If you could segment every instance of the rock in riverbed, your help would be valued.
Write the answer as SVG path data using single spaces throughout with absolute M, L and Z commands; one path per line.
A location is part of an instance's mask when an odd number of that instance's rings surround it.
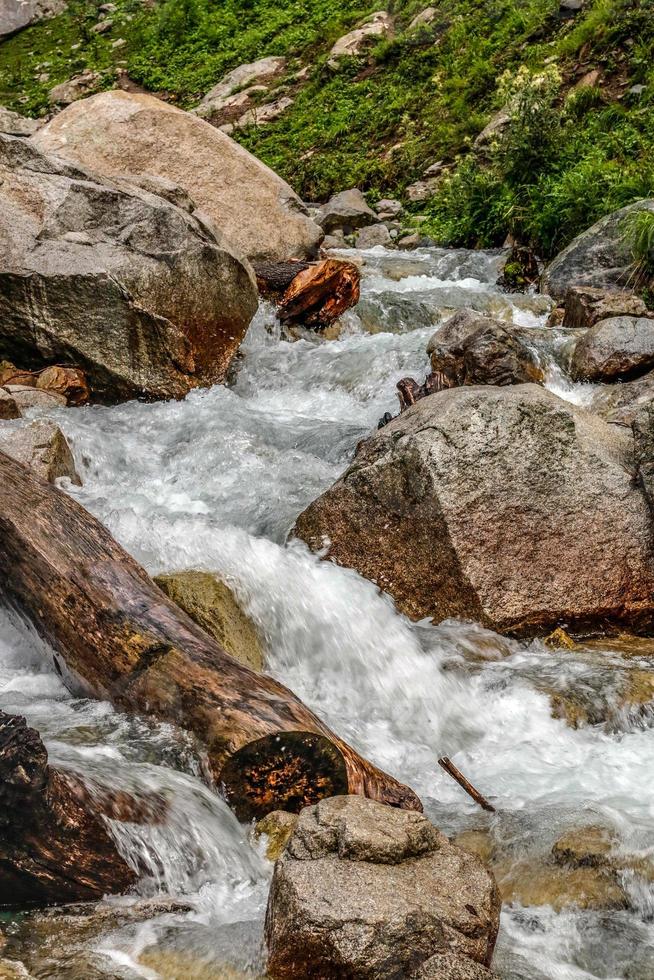
M 542 278 L 542 288 L 560 302 L 564 300 L 568 289 L 573 286 L 588 286 L 606 289 L 623 288 L 627 286 L 633 274 L 633 258 L 629 241 L 628 228 L 630 217 L 639 210 L 654 211 L 654 200 L 646 199 L 628 206 L 603 218 L 576 238 L 550 263 Z
M 84 369 L 95 398 L 109 402 L 138 396 L 152 398 L 181 397 L 194 387 L 221 381 L 256 309 L 257 293 L 251 270 L 200 221 L 160 197 L 97 177 L 40 152 L 28 140 L 0 135 L 0 203 L 5 219 L 0 230 L 0 355 L 24 366 L 54 362 L 72 363 Z
M 405 812 L 356 796 L 330 798 L 302 811 L 295 830 L 275 867 L 266 920 L 270 975 L 276 980 L 291 978 L 399 978 L 436 975 L 418 972 L 433 956 L 451 954 L 486 966 L 490 963 L 499 924 L 500 899 L 492 875 L 471 855 L 454 846 L 421 814 Z
M 298 517 L 295 533 L 315 549 L 326 549 L 326 556 L 365 575 L 393 596 L 401 610 L 416 619 L 428 616 L 436 621 L 455 616 L 474 620 L 500 632 L 532 634 L 553 628 L 561 621 L 572 624 L 644 623 L 654 611 L 654 570 L 648 501 L 634 482 L 634 443 L 630 431 L 611 425 L 533 384 L 507 387 L 460 387 L 425 397 L 361 445 L 352 465 L 335 485 L 313 503 Z
M 654 319 L 631 316 L 619 316 L 600 321 L 588 330 L 576 343 L 572 357 L 571 368 L 572 377 L 577 380 L 610 382 L 620 378 L 624 379 L 633 378 L 650 370 L 654 365 Z
M 72 453 L 64 435 L 57 425 L 48 419 L 39 419 L 21 427 L 9 426 L 0 428 L 0 451 L 32 469 L 41 477 L 49 482 L 54 483 L 59 477 L 68 477 L 75 485 L 81 485 L 81 481 L 77 473 Z
M 567 328 L 590 328 L 600 321 L 615 317 L 645 317 L 648 313 L 647 306 L 641 298 L 629 290 L 609 290 L 575 285 L 568 290 L 565 301 L 563 325 Z
M 130 174 L 143 174 L 165 178 L 187 191 L 195 205 L 241 254 L 253 260 L 283 261 L 288 259 L 314 257 L 322 237 L 321 229 L 307 216 L 305 207 L 288 184 L 236 142 L 194 114 L 183 111 L 152 96 L 113 90 L 74 103 L 57 115 L 32 138 L 42 151 L 53 153 L 105 175 L 129 179 Z

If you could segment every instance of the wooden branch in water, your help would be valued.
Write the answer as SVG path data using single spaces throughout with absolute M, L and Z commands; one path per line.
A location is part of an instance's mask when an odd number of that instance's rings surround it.
M 482 795 L 466 778 L 448 757 L 443 757 L 438 760 L 439 765 L 470 795 L 473 800 L 485 810 L 491 812 L 495 812 L 495 808 Z
M 46 904 L 97 899 L 108 893 L 123 893 L 136 879 L 136 875 L 119 854 L 100 815 L 82 784 L 74 776 L 49 767 L 45 747 L 38 733 L 27 725 L 24 718 L 0 712 L 0 906 L 18 907 L 33 904 Z
M 360 291 L 360 271 L 353 263 L 335 259 L 328 259 L 309 267 L 295 276 L 282 297 L 279 308 L 280 321 L 287 323 L 298 323 L 316 330 L 324 329 L 332 323 L 348 309 L 359 301 Z
M 259 817 L 276 808 L 296 811 L 329 795 L 360 794 L 406 809 L 422 809 L 414 792 L 371 764 L 335 735 L 292 692 L 271 678 L 251 671 L 230 656 L 159 589 L 142 568 L 116 543 L 107 530 L 74 500 L 0 452 L 0 598 L 27 619 L 52 648 L 55 666 L 70 689 L 112 701 L 122 709 L 151 714 L 193 732 L 206 748 L 209 775 L 241 819 Z
M 266 297 L 275 295 L 279 296 L 288 288 L 295 277 L 302 271 L 311 267 L 311 263 L 296 261 L 273 262 L 272 261 L 253 263 L 257 284 L 260 294 Z

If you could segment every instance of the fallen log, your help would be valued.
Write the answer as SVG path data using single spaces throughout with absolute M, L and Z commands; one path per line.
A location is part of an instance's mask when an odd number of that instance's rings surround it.
M 101 817 L 81 783 L 73 776 L 50 767 L 45 747 L 37 732 L 28 726 L 24 718 L 0 712 L 0 908 L 99 899 L 106 893 L 122 893 L 136 881 L 136 874 L 120 855 Z
M 438 763 L 464 790 L 480 807 L 489 812 L 495 812 L 495 807 L 478 791 L 452 762 L 448 757 L 443 757 L 438 759 Z
M 258 290 L 263 297 L 279 297 L 288 288 L 295 277 L 302 271 L 312 267 L 311 263 L 290 260 L 281 262 L 258 262 L 253 264 Z
M 282 323 L 297 323 L 316 330 L 325 329 L 347 310 L 359 301 L 360 291 L 360 275 L 358 267 L 352 263 L 334 259 L 327 259 L 300 272 L 293 279 L 281 299 L 278 315 Z
M 329 730 L 294 694 L 272 678 L 255 673 L 232 658 L 160 590 L 141 567 L 115 542 L 107 530 L 75 501 L 0 452 L 0 592 L 0 597 L 32 624 L 53 650 L 54 665 L 71 690 L 106 699 L 122 708 L 153 715 L 193 732 L 206 748 L 208 775 L 241 819 L 259 818 L 275 808 L 296 811 L 330 795 L 359 794 L 407 809 L 422 809 L 414 792 L 368 762 Z

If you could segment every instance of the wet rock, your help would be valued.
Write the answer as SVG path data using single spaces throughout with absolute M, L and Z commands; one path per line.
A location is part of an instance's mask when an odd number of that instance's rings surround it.
M 552 649 L 566 649 L 570 650 L 575 649 L 576 645 L 568 633 L 562 627 L 558 627 L 543 640 L 546 646 Z
M 230 655 L 251 669 L 261 671 L 264 665 L 264 655 L 258 635 L 251 622 L 243 612 L 230 588 L 214 574 L 198 571 L 183 571 L 154 577 L 157 585 L 199 625 L 219 642 Z
M 651 704 L 654 700 L 654 671 L 644 670 L 629 670 L 626 675 L 625 682 L 620 701 L 620 705 L 628 708 L 635 707 L 641 708 Z
M 627 231 L 630 216 L 640 210 L 654 211 L 654 200 L 647 199 L 628 206 L 605 217 L 575 239 L 550 263 L 542 278 L 541 287 L 558 301 L 563 301 L 570 287 L 581 285 L 606 289 L 627 287 L 633 275 L 633 261 Z
M 356 57 L 364 53 L 366 49 L 382 37 L 389 36 L 393 31 L 393 19 L 386 11 L 377 11 L 369 16 L 361 26 L 338 39 L 330 50 L 327 63 L 332 68 L 337 68 L 340 60 L 345 57 Z
M 209 118 L 223 110 L 228 99 L 240 90 L 252 86 L 270 82 L 282 75 L 286 67 L 286 59 L 279 56 L 268 56 L 251 63 L 242 64 L 231 71 L 206 93 L 198 107 L 194 112 L 204 118 Z
M 346 976 L 399 978 L 412 974 L 433 955 L 452 952 L 483 964 L 490 963 L 499 921 L 499 897 L 492 877 L 475 858 L 454 846 L 421 814 L 403 812 L 360 797 L 332 797 L 302 811 L 294 832 L 275 867 L 267 911 L 266 933 L 269 955 L 268 971 L 274 979 L 318 975 L 326 979 Z
M 90 395 L 88 385 L 84 372 L 77 368 L 57 366 L 51 366 L 39 373 L 36 380 L 36 389 L 63 396 L 68 405 L 78 406 L 88 403 Z
M 149 95 L 114 90 L 71 105 L 52 119 L 33 138 L 40 148 L 89 167 L 101 174 L 126 177 L 131 174 L 142 173 L 167 179 L 183 188 L 206 218 L 242 254 L 253 260 L 283 261 L 288 259 L 314 257 L 322 237 L 321 229 L 308 217 L 305 207 L 289 185 L 237 143 L 203 120 Z
M 9 420 L 16 419 L 21 417 L 21 412 L 15 400 L 9 391 L 4 388 L 0 388 L 0 420 Z
M 61 477 L 68 477 L 73 484 L 81 485 L 81 481 L 76 471 L 73 457 L 69 446 L 61 430 L 49 419 L 39 419 L 19 428 L 14 426 L 5 428 L 0 427 L 0 451 L 34 470 L 40 477 L 52 483 Z
M 504 264 L 501 274 L 496 283 L 509 292 L 524 292 L 539 281 L 540 269 L 537 258 L 529 248 L 522 246 L 514 245 Z
M 53 87 L 49 92 L 49 100 L 52 105 L 68 105 L 89 95 L 98 85 L 102 77 L 100 72 L 88 70 L 81 73 L 64 82 Z
M 0 105 L 0 132 L 8 135 L 28 137 L 34 133 L 43 125 L 43 121 L 25 117 Z
M 490 385 L 509 385 L 543 381 L 543 373 L 538 363 L 537 355 L 520 338 L 516 329 L 502 322 L 464 308 L 444 323 L 431 338 L 427 347 L 433 372 L 443 374 L 450 386 L 483 384 Z
M 266 837 L 266 857 L 273 862 L 279 858 L 296 827 L 298 820 L 298 814 L 278 810 L 273 811 L 257 822 L 254 829 L 254 838 Z
M 507 387 L 459 387 L 422 399 L 362 444 L 353 464 L 337 482 L 299 516 L 294 533 L 318 551 L 328 547 L 324 556 L 360 572 L 393 596 L 401 611 L 416 619 L 428 616 L 438 622 L 451 616 L 475 620 L 497 631 L 533 635 L 564 622 L 575 625 L 644 623 L 652 613 L 654 577 L 648 501 L 633 480 L 633 441 L 631 435 L 533 384 Z
M 390 233 L 386 225 L 381 224 L 364 227 L 356 233 L 355 244 L 356 248 L 361 249 L 371 248 L 377 246 L 390 246 L 392 242 Z
M 430 957 L 416 972 L 411 974 L 411 980 L 492 980 L 498 976 L 484 966 L 472 960 L 468 957 L 453 953 L 445 953 Z
M 581 286 L 575 286 L 568 289 L 565 300 L 563 325 L 567 328 L 590 328 L 600 321 L 615 317 L 629 316 L 634 317 L 646 317 L 649 311 L 643 300 L 633 292 L 626 290 L 610 290 Z
M 583 867 L 591 867 L 595 868 L 606 867 L 610 864 L 609 857 L 614 845 L 615 840 L 611 833 L 605 827 L 597 826 L 588 826 L 569 831 L 556 841 L 551 851 L 556 863 L 576 868 Z
M 38 389 L 37 387 L 9 384 L 5 387 L 20 409 L 21 413 L 32 408 L 51 410 L 62 407 L 66 407 L 67 403 L 66 397 L 58 393 Z
M 346 235 L 350 234 L 356 229 L 375 224 L 380 220 L 367 203 L 364 196 L 360 190 L 353 188 L 336 194 L 324 205 L 320 209 L 315 219 L 326 233 L 333 233 L 334 229 L 339 229 Z
M 0 204 L 6 219 L 0 231 L 0 355 L 31 366 L 54 361 L 79 365 L 85 372 L 97 400 L 114 401 L 134 397 L 166 398 L 183 396 L 194 387 L 221 382 L 256 309 L 258 298 L 252 272 L 205 224 L 157 196 L 98 177 L 40 152 L 30 141 L 0 135 Z
M 496 865 L 494 869 L 503 901 L 509 904 L 519 904 L 526 907 L 549 905 L 557 912 L 572 906 L 585 910 L 603 911 L 625 909 L 628 905 L 627 896 L 612 873 L 593 867 L 563 868 L 554 864 L 526 861 L 508 865 Z
M 574 380 L 581 381 L 610 382 L 621 378 L 626 379 L 644 373 L 654 367 L 654 319 L 629 316 L 619 316 L 601 321 L 587 331 L 576 343 L 571 361 L 571 374 Z
M 495 846 L 492 838 L 490 834 L 487 830 L 468 830 L 458 833 L 452 840 L 453 844 L 469 853 L 476 855 L 484 864 L 489 865 L 495 854 Z

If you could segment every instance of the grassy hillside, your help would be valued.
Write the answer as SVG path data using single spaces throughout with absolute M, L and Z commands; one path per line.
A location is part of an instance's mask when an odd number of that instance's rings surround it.
M 67 14 L 28 29 L 0 44 L 0 102 L 34 116 L 48 111 L 48 88 L 86 68 L 104 71 L 97 87 L 111 87 L 117 70 L 126 69 L 132 80 L 189 108 L 230 68 L 272 53 L 289 57 L 288 71 L 274 95 L 286 92 L 296 97 L 293 106 L 275 123 L 242 132 L 237 138 L 286 178 L 308 200 L 324 199 L 332 192 L 357 183 L 374 197 L 399 194 L 433 162 L 441 159 L 451 167 L 431 201 L 415 208 L 427 216 L 426 227 L 440 242 L 485 246 L 502 242 L 509 232 L 535 246 L 544 255 L 552 254 L 600 215 L 642 196 L 654 196 L 654 16 L 650 0 L 590 0 L 576 17 L 561 17 L 558 0 L 431 0 L 438 13 L 430 25 L 408 32 L 409 22 L 430 0 L 395 0 L 389 8 L 397 23 L 395 37 L 378 42 L 363 58 L 346 60 L 336 72 L 325 65 L 332 42 L 381 5 L 360 0 L 167 0 L 145 5 L 137 0 L 117 0 L 112 31 L 99 36 L 92 31 L 99 7 L 94 0 L 72 0 Z M 496 111 L 509 103 L 512 123 L 480 153 L 472 149 L 472 141 Z M 306 65 L 312 69 L 301 85 L 292 77 Z

